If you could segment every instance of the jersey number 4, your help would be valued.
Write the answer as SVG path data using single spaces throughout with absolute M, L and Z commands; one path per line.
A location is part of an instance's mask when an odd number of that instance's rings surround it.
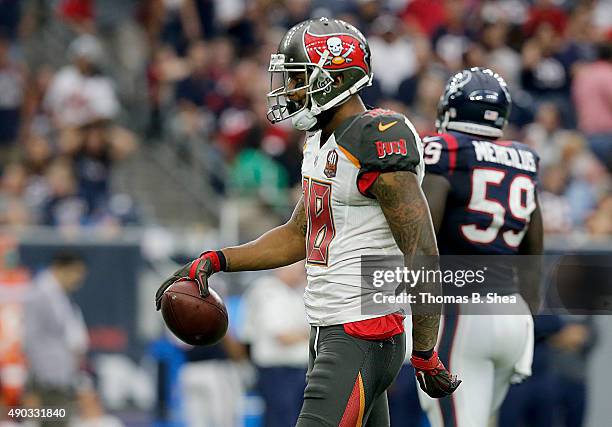
M 330 183 L 313 179 L 306 176 L 303 180 L 303 188 L 305 211 L 308 221 L 306 240 L 307 263 L 311 264 L 327 266 L 329 255 L 329 247 L 336 234 L 331 204 L 331 197 L 332 187 Z
M 509 247 L 518 247 L 526 232 L 530 217 L 535 208 L 535 186 L 531 178 L 525 175 L 518 175 L 514 176 L 508 186 L 507 202 L 505 206 L 498 200 L 487 198 L 487 189 L 491 186 L 501 186 L 506 174 L 503 170 L 484 168 L 475 168 L 472 173 L 472 191 L 468 207 L 468 211 L 489 215 L 492 219 L 490 225 L 484 229 L 475 224 L 461 225 L 461 232 L 470 241 L 483 244 L 491 243 L 496 239 L 505 221 L 506 207 L 513 218 L 525 224 L 520 231 L 508 230 L 502 233 L 502 239 Z

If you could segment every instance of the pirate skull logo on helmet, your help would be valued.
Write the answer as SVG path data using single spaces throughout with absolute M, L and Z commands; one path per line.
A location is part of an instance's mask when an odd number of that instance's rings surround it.
M 330 37 L 327 41 L 326 43 L 329 50 L 331 54 L 335 57 L 339 56 L 341 55 L 343 50 L 342 46 L 342 42 L 340 38 L 338 37 Z

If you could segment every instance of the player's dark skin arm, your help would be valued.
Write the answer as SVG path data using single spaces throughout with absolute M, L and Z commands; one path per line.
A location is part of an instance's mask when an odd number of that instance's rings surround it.
M 530 255 L 528 265 L 524 268 L 522 267 L 518 269 L 518 275 L 520 292 L 534 315 L 538 313 L 540 305 L 540 286 L 542 270 L 543 238 L 543 222 L 538 200 L 536 195 L 536 207 L 531 216 L 527 231 L 519 247 L 519 253 L 522 255 Z
M 382 173 L 372 186 L 369 192 L 378 200 L 396 242 L 405 257 L 405 266 L 412 267 L 414 255 L 428 255 L 437 260 L 438 253 L 433 225 L 425 197 L 415 174 L 407 171 Z M 426 307 L 421 304 L 413 305 L 413 351 L 427 352 L 436 345 L 440 320 L 440 307 L 432 305 Z M 428 284 L 418 283 L 418 292 L 428 292 L 436 295 L 440 294 L 439 283 Z
M 222 257 L 215 251 L 206 251 L 199 257 L 183 266 L 161 284 L 156 293 L 155 301 L 157 310 L 160 310 L 162 297 L 166 290 L 181 277 L 189 277 L 195 280 L 198 285 L 200 295 L 205 298 L 208 294 L 208 278 L 217 271 L 246 271 L 272 269 L 292 264 L 306 258 L 305 239 L 307 227 L 303 198 L 300 198 L 289 221 L 265 233 L 254 241 L 242 245 L 221 249 Z M 221 259 L 225 261 L 221 265 Z
M 450 184 L 446 178 L 442 176 L 434 174 L 426 174 L 423 181 L 422 188 L 428 203 L 436 235 L 439 233 L 445 211 L 447 198 L 450 188 Z
M 305 237 L 307 229 L 307 221 L 304 208 L 303 198 L 300 198 L 289 221 L 265 233 L 257 239 L 242 245 L 221 249 L 227 261 L 226 271 L 245 271 L 271 269 L 292 264 L 304 259 L 306 255 L 305 246 Z

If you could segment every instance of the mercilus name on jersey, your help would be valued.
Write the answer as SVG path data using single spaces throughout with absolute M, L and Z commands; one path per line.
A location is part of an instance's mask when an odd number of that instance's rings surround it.
M 532 152 L 525 150 L 516 149 L 512 147 L 499 145 L 488 141 L 472 141 L 477 159 L 479 162 L 483 161 L 496 163 L 531 172 L 536 172 L 536 161 Z

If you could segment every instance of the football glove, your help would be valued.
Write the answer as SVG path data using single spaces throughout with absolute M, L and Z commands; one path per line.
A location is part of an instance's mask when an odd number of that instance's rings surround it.
M 221 251 L 206 251 L 201 254 L 200 257 L 186 264 L 178 270 L 170 277 L 161 284 L 156 293 L 155 300 L 156 310 L 160 310 L 162 297 L 166 290 L 179 279 L 184 278 L 188 278 L 195 281 L 198 285 L 200 296 L 204 298 L 209 295 L 208 286 L 208 278 L 216 272 L 225 270 L 225 257 Z
M 410 359 L 412 364 L 415 369 L 415 373 L 421 389 L 432 398 L 441 398 L 452 394 L 462 382 L 455 376 L 450 374 L 438 357 L 438 353 L 434 351 L 432 356 L 428 359 L 424 359 L 414 355 Z

